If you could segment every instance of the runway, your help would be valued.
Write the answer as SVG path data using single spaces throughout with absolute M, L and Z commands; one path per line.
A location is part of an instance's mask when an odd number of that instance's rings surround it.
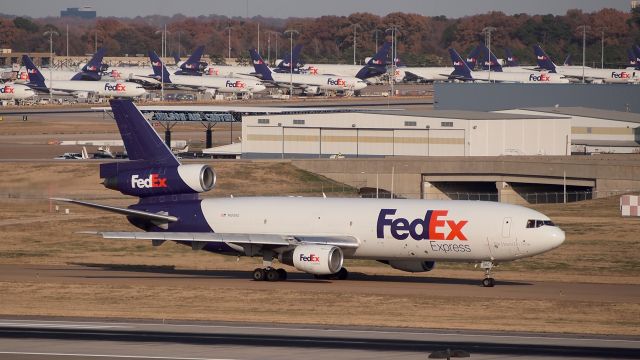
M 94 321 L 90 319 L 0 318 L 0 359 L 55 359 L 59 358 L 86 359 L 100 358 L 105 359 L 277 359 L 302 358 L 363 359 L 425 359 L 431 352 L 449 349 L 469 351 L 472 359 L 506 359 L 516 356 L 520 359 L 638 358 L 640 351 L 640 338 L 546 334 L 424 330 L 389 328 L 337 327 L 237 323 L 185 322 L 167 323 L 129 320 L 125 321 Z

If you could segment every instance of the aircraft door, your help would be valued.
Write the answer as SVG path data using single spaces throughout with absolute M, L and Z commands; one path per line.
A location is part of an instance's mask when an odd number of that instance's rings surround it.
M 503 238 L 509 238 L 511 234 L 511 226 L 512 218 L 508 217 L 505 217 L 503 220 L 502 233 Z

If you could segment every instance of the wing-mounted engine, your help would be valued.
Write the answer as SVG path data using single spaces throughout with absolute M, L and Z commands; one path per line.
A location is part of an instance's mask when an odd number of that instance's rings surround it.
M 296 247 L 293 251 L 286 252 L 279 256 L 279 261 L 285 264 L 292 266 L 301 271 L 316 275 L 326 275 L 338 273 L 342 267 L 344 258 L 342 250 L 338 247 L 334 246 L 320 245 L 301 245 Z
M 387 261 L 380 261 L 380 262 L 387 264 L 393 268 L 402 271 L 415 273 L 420 272 L 427 272 L 432 270 L 435 266 L 435 261 L 405 260 L 391 260 Z
M 309 86 L 304 88 L 304 93 L 307 94 L 311 95 L 315 95 L 319 93 L 319 87 L 317 86 Z
M 103 185 L 110 189 L 117 190 L 126 195 L 131 195 L 141 197 L 198 193 L 209 191 L 216 185 L 216 175 L 213 169 L 208 165 L 196 164 L 180 165 L 173 167 L 135 167 L 135 161 L 132 167 L 127 163 L 114 163 L 101 165 L 101 176 L 104 180 Z

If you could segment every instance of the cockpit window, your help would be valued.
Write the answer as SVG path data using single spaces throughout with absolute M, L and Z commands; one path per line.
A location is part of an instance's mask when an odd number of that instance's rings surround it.
M 555 224 L 550 220 L 528 220 L 526 226 L 526 228 L 538 228 L 542 226 L 555 226 Z

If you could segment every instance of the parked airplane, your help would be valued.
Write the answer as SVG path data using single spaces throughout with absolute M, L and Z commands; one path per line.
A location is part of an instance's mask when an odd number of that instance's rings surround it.
M 107 68 L 107 65 L 101 63 L 105 53 L 105 48 L 99 48 L 97 52 L 92 57 L 88 62 L 80 67 L 80 71 L 58 70 L 45 71 L 43 74 L 46 80 L 52 79 L 56 80 L 93 81 L 100 81 L 103 73 Z M 29 81 L 27 68 L 18 74 L 18 80 L 24 82 Z
M 602 69 L 577 66 L 556 66 L 549 57 L 539 45 L 534 45 L 534 50 L 539 67 L 552 73 L 560 74 L 574 82 L 578 82 L 583 81 L 593 83 L 632 83 L 640 80 L 640 74 L 635 71 L 630 71 L 626 69 Z
M 305 65 L 300 62 L 300 54 L 303 46 L 299 44 L 292 48 L 292 53 L 287 53 L 283 59 L 279 61 L 276 61 L 276 66 L 272 70 L 273 72 L 282 73 L 289 73 L 293 71 L 293 73 L 301 73 L 301 67 Z M 293 65 L 293 69 L 291 68 Z
M 254 280 L 285 280 L 287 273 L 284 269 L 275 269 L 273 263 L 276 259 L 301 271 L 321 277 L 346 278 L 348 274 L 342 263 L 345 258 L 378 260 L 400 270 L 411 272 L 423 272 L 433 270 L 436 261 L 479 262 L 486 273 L 482 284 L 489 287 L 495 284 L 490 272 L 494 265 L 546 252 L 560 246 L 566 235 L 545 215 L 522 206 L 480 201 L 454 201 L 282 197 L 214 198 L 200 199 L 199 193 L 213 189 L 217 177 L 209 165 L 181 164 L 130 100 L 111 100 L 112 111 L 129 156 L 129 161 L 100 164 L 100 175 L 106 188 L 139 198 L 139 203 L 123 208 L 70 199 L 54 199 L 125 215 L 133 225 L 143 230 L 139 232 L 96 232 L 104 238 L 150 240 L 156 246 L 170 240 L 200 250 L 236 256 L 257 256 L 263 258 L 263 267 L 253 270 Z
M 273 84 L 278 87 L 288 87 L 291 85 L 297 88 L 303 89 L 306 94 L 316 94 L 328 91 L 359 91 L 367 86 L 366 82 L 358 78 L 354 77 L 331 75 L 286 74 L 284 73 L 273 73 L 265 63 L 262 58 L 255 49 L 251 49 L 250 54 L 255 70 L 263 81 Z
M 139 97 L 146 93 L 142 86 L 131 82 L 86 81 L 62 80 L 53 81 L 49 80 L 47 81 L 29 57 L 28 55 L 23 55 L 22 59 L 27 69 L 29 81 L 26 85 L 40 92 L 63 95 L 86 96 L 91 93 L 104 97 Z
M 308 64 L 304 67 L 299 69 L 299 73 L 314 75 L 328 75 L 354 77 L 363 80 L 379 76 L 387 73 L 387 57 L 391 46 L 391 42 L 385 42 L 371 58 L 365 59 L 365 65 L 329 64 Z M 293 62 L 297 64 L 301 64 L 295 48 L 294 51 Z M 290 68 L 286 67 L 281 72 L 288 73 Z M 286 61 L 290 57 L 287 55 Z
M 502 72 L 486 71 L 474 72 L 470 70 L 466 63 L 454 49 L 448 49 L 454 66 L 454 70 L 451 74 L 449 78 L 465 81 L 501 82 L 516 83 L 568 83 L 569 81 L 558 74 L 542 73 L 533 71 L 527 72 Z
M 448 81 L 450 78 L 450 74 L 454 71 L 454 67 L 410 67 L 402 66 L 397 68 L 396 69 L 396 81 L 403 81 L 401 80 L 413 81 L 418 80 L 426 82 L 443 81 Z M 466 59 L 467 66 L 472 70 L 476 67 L 480 53 L 480 49 L 477 45 L 469 54 Z
M 36 95 L 35 91 L 25 85 L 21 84 L 8 83 L 0 84 L 0 100 L 22 100 L 30 98 Z
M 200 91 L 214 90 L 221 93 L 246 93 L 250 94 L 263 91 L 267 88 L 261 82 L 254 79 L 217 77 L 181 75 L 170 75 L 166 68 L 162 63 L 160 59 L 154 51 L 150 51 L 149 54 L 154 74 L 154 78 L 165 83 L 165 86 L 169 86 L 177 88 L 185 88 L 193 90 L 202 90 Z
M 190 56 L 186 61 L 177 63 L 179 70 L 174 73 L 176 75 L 180 75 L 201 76 L 208 65 L 206 62 L 202 62 L 201 58 L 204 52 L 204 46 L 199 46 Z

